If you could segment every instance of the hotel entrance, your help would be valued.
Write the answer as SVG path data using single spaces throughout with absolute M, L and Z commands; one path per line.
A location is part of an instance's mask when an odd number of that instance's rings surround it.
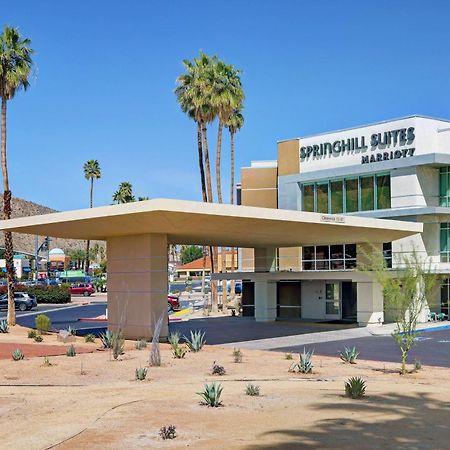
M 281 319 L 301 319 L 301 281 L 281 281 L 277 283 L 277 317 Z
M 327 319 L 334 320 L 341 320 L 351 322 L 356 322 L 357 318 L 357 283 L 349 281 L 335 281 L 331 282 L 327 282 L 325 288 L 325 315 Z

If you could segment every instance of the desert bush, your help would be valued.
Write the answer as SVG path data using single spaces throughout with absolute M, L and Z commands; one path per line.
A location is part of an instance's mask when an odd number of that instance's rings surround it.
M 214 362 L 212 368 L 212 375 L 217 375 L 221 376 L 226 374 L 226 371 L 224 367 L 218 364 L 215 363 L 217 362 Z
M 147 373 L 147 368 L 144 368 L 140 367 L 135 369 L 135 379 L 141 381 L 145 380 Z
M 76 336 L 76 329 L 70 326 L 69 326 L 66 331 L 71 335 L 74 336 Z
M 76 352 L 75 348 L 73 344 L 72 344 L 67 348 L 66 352 L 66 356 L 70 357 L 74 357 L 76 356 Z
M 14 361 L 18 361 L 24 359 L 24 355 L 20 349 L 17 349 L 12 352 L 12 358 Z
M 176 428 L 174 425 L 170 425 L 166 427 L 166 426 L 161 427 L 159 433 L 160 437 L 164 440 L 177 438 L 176 437 Z
M 418 371 L 422 369 L 422 364 L 420 360 L 415 359 L 414 363 L 414 367 L 416 371 Z
M 154 325 L 154 329 L 152 339 L 152 343 L 150 355 L 150 364 L 153 366 L 160 366 L 161 364 L 160 343 L 159 340 L 164 318 L 164 314 L 161 314 L 159 318 Z
M 16 291 L 26 292 L 35 297 L 38 303 L 43 304 L 47 303 L 58 304 L 69 303 L 71 300 L 70 289 L 69 291 L 70 286 L 66 284 L 61 286 L 51 285 L 47 286 L 43 285 L 35 286 L 27 286 L 18 284 L 15 288 Z M 0 286 L 0 295 L 7 292 L 7 286 Z
M 36 330 L 32 329 L 28 331 L 28 335 L 27 335 L 29 339 L 34 339 L 37 335 Z
M 364 380 L 362 378 L 358 377 L 351 377 L 345 384 L 345 390 L 346 396 L 347 396 L 354 399 L 359 399 L 365 396 L 366 384 Z
M 96 338 L 94 334 L 88 334 L 84 336 L 84 341 L 87 343 L 91 343 L 95 342 L 95 338 Z
M 8 320 L 3 319 L 1 320 L 0 321 L 0 333 L 8 333 L 9 331 L 9 327 L 7 321 Z
M 124 339 L 121 331 L 120 330 L 118 331 L 113 333 L 112 336 L 111 347 L 114 359 L 117 360 L 120 355 L 124 354 L 125 339 Z
M 37 329 L 41 334 L 44 333 L 48 332 L 51 326 L 51 321 L 49 317 L 47 315 L 43 314 L 39 314 L 35 319 L 35 324 Z
M 239 349 L 234 348 L 233 350 L 233 354 L 234 362 L 237 363 L 241 363 L 243 355 L 241 350 Z
M 36 335 L 34 339 L 35 342 L 41 342 L 43 341 L 43 337 L 40 335 Z
M 205 333 L 200 331 L 201 330 L 193 331 L 191 329 L 190 334 L 190 339 L 185 336 L 184 337 L 184 338 L 189 349 L 193 352 L 199 352 L 205 344 L 206 342 L 204 338 L 205 337 Z
M 178 346 L 180 339 L 180 333 L 176 331 L 177 332 L 171 332 L 168 337 L 168 342 L 171 346 L 173 348 L 177 346 Z
M 183 346 L 177 345 L 174 347 L 172 347 L 172 351 L 174 356 L 174 358 L 179 359 L 185 358 L 184 357 L 187 351 L 185 347 Z
M 247 396 L 259 396 L 260 394 L 260 386 L 249 383 L 250 384 L 247 384 L 245 392 Z
M 216 407 L 221 406 L 222 403 L 220 399 L 223 389 L 220 384 L 213 383 L 209 385 L 205 383 L 204 390 L 201 392 L 197 393 L 203 400 L 201 404 L 212 407 Z
M 292 353 L 286 353 L 285 355 L 285 359 L 288 360 L 293 360 L 293 356 Z
M 108 330 L 107 329 L 105 333 L 100 333 L 99 336 L 101 340 L 102 344 L 104 348 L 112 348 L 113 334 Z
M 356 349 L 356 347 L 351 348 L 345 347 L 343 351 L 340 354 L 340 359 L 344 361 L 345 362 L 352 364 L 356 364 L 356 360 L 359 354 L 359 353 Z
M 308 373 L 312 373 L 313 366 L 312 361 L 313 351 L 307 353 L 305 349 L 304 349 L 303 353 L 299 355 L 299 361 L 291 365 L 290 371 L 297 371 L 301 373 L 307 374 Z
M 53 365 L 50 361 L 48 357 L 49 356 L 45 356 L 43 362 L 43 366 L 44 366 L 48 367 Z
M 142 350 L 142 349 L 147 347 L 147 343 L 146 339 L 138 339 L 135 344 L 135 348 L 138 350 Z

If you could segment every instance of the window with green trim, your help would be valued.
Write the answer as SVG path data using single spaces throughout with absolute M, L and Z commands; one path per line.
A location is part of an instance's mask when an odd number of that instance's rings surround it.
M 328 200 L 328 195 L 329 187 L 328 182 L 324 183 L 317 183 L 317 212 L 322 213 L 328 213 L 329 209 Z
M 331 213 L 333 214 L 342 213 L 344 209 L 343 198 L 343 180 L 339 180 L 330 182 L 331 200 Z
M 440 256 L 441 262 L 450 262 L 450 223 L 446 222 L 447 223 L 441 223 L 440 226 Z
M 439 186 L 440 192 L 440 206 L 446 207 L 450 206 L 450 166 L 440 168 L 440 182 Z
M 314 212 L 315 208 L 314 195 L 315 188 L 314 184 L 304 184 L 303 187 L 303 211 L 305 211 Z

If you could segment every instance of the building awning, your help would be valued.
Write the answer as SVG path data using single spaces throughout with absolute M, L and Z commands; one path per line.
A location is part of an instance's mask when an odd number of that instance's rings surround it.
M 327 215 L 316 213 L 223 204 L 211 204 L 199 202 L 167 199 L 155 199 L 145 201 L 12 219 L 0 222 L 0 230 L 56 237 L 78 239 L 105 240 L 116 237 L 153 233 L 167 234 L 168 243 L 250 247 L 290 247 L 306 245 L 345 243 L 388 242 L 422 232 L 422 224 L 402 221 L 333 215 Z

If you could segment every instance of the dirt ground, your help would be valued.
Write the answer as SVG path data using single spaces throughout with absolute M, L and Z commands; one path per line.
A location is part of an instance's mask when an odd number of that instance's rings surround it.
M 400 376 L 396 371 L 398 364 L 360 361 L 355 365 L 344 364 L 337 358 L 314 356 L 314 372 L 311 376 L 288 372 L 291 362 L 281 353 L 244 350 L 242 363 L 234 363 L 231 350 L 208 345 L 199 353 L 187 353 L 184 359 L 173 359 L 168 344 L 161 344 L 162 367 L 150 367 L 146 381 L 134 381 L 135 368 L 147 365 L 150 347 L 140 351 L 134 349 L 134 342 L 127 342 L 126 353 L 117 361 L 113 360 L 109 351 L 95 351 L 74 357 L 56 356 L 50 358 L 52 366 L 44 366 L 42 357 L 27 358 L 21 361 L 0 360 L 0 412 L 1 448 L 28 449 L 137 449 L 141 448 L 250 449 L 449 449 L 450 443 L 450 369 L 424 367 L 418 372 Z M 223 407 L 209 408 L 199 404 L 200 397 L 196 393 L 213 380 L 223 385 Z M 362 376 L 367 382 L 367 397 L 361 401 L 344 398 L 344 382 L 351 376 Z M 15 327 L 12 333 L 0 335 L 0 342 L 31 343 L 26 337 L 26 329 Z M 159 428 L 172 424 L 176 426 L 178 436 L 173 440 L 163 441 L 158 435 Z M 244 390 L 248 382 L 261 386 L 260 397 L 246 397 Z M 227 372 L 225 376 L 213 376 L 210 372 L 214 361 L 224 366 Z M 44 344 L 68 346 L 56 342 L 56 336 L 46 336 Z M 75 345 L 99 348 L 101 343 L 85 344 L 80 337 Z

